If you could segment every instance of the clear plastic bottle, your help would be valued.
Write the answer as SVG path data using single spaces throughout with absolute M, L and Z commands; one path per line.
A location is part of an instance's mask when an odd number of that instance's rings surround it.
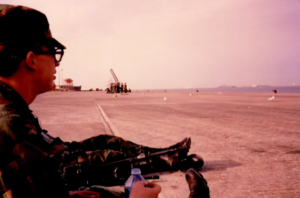
M 131 190 L 135 184 L 136 182 L 141 181 L 145 181 L 143 182 L 147 183 L 146 181 L 141 174 L 141 172 L 139 168 L 133 168 L 131 171 L 131 175 L 128 179 L 125 184 L 125 196 L 128 198 L 130 194 Z

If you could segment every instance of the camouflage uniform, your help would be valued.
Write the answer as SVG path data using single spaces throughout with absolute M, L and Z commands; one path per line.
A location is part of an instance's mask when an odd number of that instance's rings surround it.
M 59 163 L 54 160 L 49 160 L 48 156 L 56 152 L 63 151 L 65 147 L 58 138 L 50 144 L 44 140 L 41 134 L 41 129 L 37 119 L 33 115 L 27 104 L 20 95 L 7 85 L 0 83 L 0 166 L 1 178 L 0 193 L 3 194 L 11 189 L 14 197 L 69 197 L 68 193 L 65 188 L 55 168 L 52 167 L 58 167 Z
M 53 138 L 47 134 L 47 131 L 41 129 L 38 120 L 32 113 L 28 106 L 21 96 L 10 87 L 4 83 L 0 83 L 0 175 L 0 193 L 3 194 L 11 189 L 14 197 L 69 197 L 68 192 L 63 183 L 57 171 L 61 167 L 75 163 L 81 163 L 85 162 L 92 165 L 112 161 L 139 154 L 141 149 L 141 146 L 114 136 L 102 135 L 85 140 L 81 142 L 63 142 L 58 138 Z M 93 151 L 88 154 L 84 151 Z

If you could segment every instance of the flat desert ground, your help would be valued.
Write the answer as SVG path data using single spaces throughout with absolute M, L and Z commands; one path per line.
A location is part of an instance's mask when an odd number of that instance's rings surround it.
M 165 147 L 175 143 L 186 137 L 191 137 L 192 141 L 190 153 L 196 153 L 202 156 L 205 162 L 203 167 L 199 170 L 208 182 L 212 198 L 232 197 L 236 198 L 251 197 L 289 198 L 300 197 L 300 94 L 283 94 L 277 93 L 273 102 L 266 100 L 275 94 L 271 93 L 230 93 L 164 92 L 134 92 L 127 95 L 115 94 L 94 91 L 92 92 L 49 92 L 41 95 L 29 106 L 39 118 L 43 128 L 47 129 L 52 136 L 59 136 L 65 141 L 81 140 L 100 134 L 114 134 L 137 143 L 154 147 Z M 159 198 L 188 198 L 189 191 L 185 178 L 185 172 L 178 171 L 168 174 L 161 175 L 159 180 L 153 180 L 163 187 Z

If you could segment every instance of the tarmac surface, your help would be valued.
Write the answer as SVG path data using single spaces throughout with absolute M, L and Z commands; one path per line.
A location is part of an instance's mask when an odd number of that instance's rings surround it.
M 232 197 L 236 198 L 251 197 L 289 198 L 300 197 L 300 94 L 277 94 L 273 102 L 266 100 L 274 94 L 258 93 L 202 93 L 172 92 L 161 93 L 155 92 L 134 92 L 127 95 L 115 94 L 109 94 L 94 91 L 92 92 L 49 92 L 41 95 L 29 106 L 39 118 L 42 125 L 51 135 L 60 137 L 65 141 L 81 140 L 101 134 L 114 134 L 137 143 L 154 147 L 165 147 L 176 143 L 186 137 L 192 137 L 192 143 L 190 152 L 199 154 L 204 158 L 205 164 L 199 171 L 207 179 L 212 198 Z M 185 172 L 177 172 L 161 175 L 159 180 L 153 180 L 163 187 L 159 198 L 188 198 L 189 191 L 185 178 Z M 124 187 L 115 187 L 122 190 Z

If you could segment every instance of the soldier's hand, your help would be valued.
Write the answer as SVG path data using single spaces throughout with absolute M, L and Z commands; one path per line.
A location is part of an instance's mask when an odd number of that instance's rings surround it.
M 158 195 L 161 191 L 161 187 L 157 184 L 150 182 L 147 183 L 147 188 L 145 182 L 141 181 L 140 181 L 135 184 L 130 193 L 130 198 L 158 198 Z
M 98 192 L 88 191 L 75 191 L 69 194 L 71 198 L 100 198 L 100 194 Z

